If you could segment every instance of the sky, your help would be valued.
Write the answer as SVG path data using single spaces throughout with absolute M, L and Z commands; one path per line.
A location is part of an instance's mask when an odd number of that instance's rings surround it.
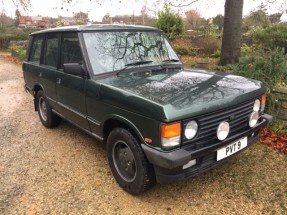
M 26 14 L 22 12 L 22 15 L 28 15 L 35 16 L 39 15 L 53 17 L 58 17 L 58 15 L 72 17 L 74 13 L 81 11 L 89 14 L 90 21 L 101 21 L 104 16 L 108 13 L 112 16 L 119 15 L 133 15 L 131 14 L 139 15 L 144 4 L 147 6 L 149 15 L 153 16 L 163 7 L 161 7 L 163 0 L 97 0 L 72 0 L 72 3 L 67 4 L 60 0 L 50 0 L 46 1 L 40 0 L 31 0 L 31 10 Z M 225 0 L 199 0 L 198 2 L 186 7 L 173 7 L 173 11 L 177 11 L 181 14 L 190 9 L 197 9 L 204 18 L 209 18 L 214 17 L 218 14 L 224 14 L 224 4 Z M 248 15 L 251 11 L 255 9 L 263 2 L 267 1 L 272 2 L 276 1 L 276 3 L 269 3 L 267 8 L 269 14 L 280 12 L 279 8 L 282 8 L 282 4 L 287 7 L 287 0 L 244 0 L 244 15 Z M 0 0 L 0 12 L 4 12 L 8 15 L 13 17 L 15 13 L 16 8 L 12 2 L 12 0 Z M 173 0 L 174 4 L 177 4 L 189 2 L 188 0 Z

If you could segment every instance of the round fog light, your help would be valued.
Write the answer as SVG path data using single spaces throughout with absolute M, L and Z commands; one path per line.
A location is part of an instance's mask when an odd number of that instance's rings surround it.
M 230 129 L 229 123 L 225 121 L 226 122 L 221 122 L 218 127 L 217 130 L 217 138 L 220 140 L 222 140 L 226 139 L 227 135 L 228 136 Z
M 256 111 L 252 112 L 249 118 L 249 125 L 250 127 L 254 127 L 256 124 L 259 118 L 259 116 L 258 112 L 254 112 Z
M 185 137 L 188 139 L 190 139 L 194 138 L 197 133 L 198 129 L 198 125 L 196 121 L 193 120 L 193 121 L 188 122 L 185 128 Z

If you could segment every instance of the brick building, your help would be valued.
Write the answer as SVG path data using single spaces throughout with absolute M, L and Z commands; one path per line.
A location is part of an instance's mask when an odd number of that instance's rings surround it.
M 19 19 L 19 27 L 30 28 L 44 28 L 48 27 L 48 25 L 49 17 L 33 16 L 20 16 Z

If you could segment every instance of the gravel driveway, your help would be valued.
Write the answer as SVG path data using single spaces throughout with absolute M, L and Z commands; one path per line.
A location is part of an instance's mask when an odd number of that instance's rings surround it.
M 25 214 L 29 215 L 40 214 L 271 214 L 287 214 L 287 156 L 274 151 L 259 143 L 224 164 L 213 170 L 191 179 L 170 184 L 157 185 L 151 190 L 140 196 L 133 196 L 126 193 L 117 185 L 109 169 L 105 151 L 97 141 L 66 122 L 62 122 L 58 128 L 48 129 L 42 126 L 37 114 L 33 108 L 33 97 L 24 91 L 21 67 L 7 62 L 0 55 L 0 214 Z

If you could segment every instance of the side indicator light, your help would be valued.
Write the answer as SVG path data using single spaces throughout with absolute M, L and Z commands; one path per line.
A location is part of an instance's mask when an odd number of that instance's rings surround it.
M 265 105 L 266 101 L 266 94 L 263 94 L 261 97 L 261 105 Z
M 149 144 L 152 143 L 152 139 L 148 138 L 145 138 L 144 141 Z

